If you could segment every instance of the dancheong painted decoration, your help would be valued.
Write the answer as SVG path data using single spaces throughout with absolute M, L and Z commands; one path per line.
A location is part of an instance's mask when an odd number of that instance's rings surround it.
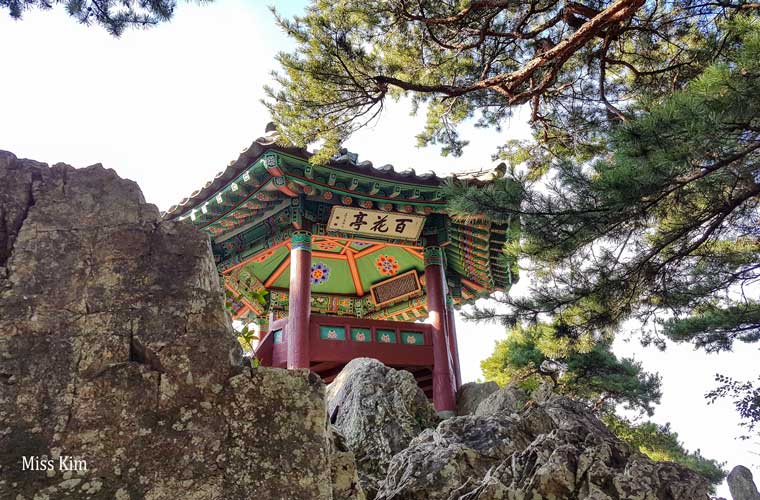
M 375 167 L 346 151 L 325 165 L 311 164 L 308 150 L 278 145 L 276 132 L 269 126 L 265 137 L 260 138 L 203 187 L 167 211 L 165 218 L 186 220 L 208 234 L 234 319 L 258 325 L 261 338 L 254 354 L 264 366 L 311 369 L 329 383 L 349 360 L 358 357 L 375 357 L 385 364 L 410 371 L 443 415 L 454 410 L 456 391 L 461 383 L 453 308 L 498 291 L 507 291 L 517 279 L 517 265 L 503 249 L 519 237 L 518 220 L 496 221 L 473 217 L 461 221 L 449 214 L 443 188 L 454 179 L 485 186 L 501 176 L 498 169 L 442 178 L 433 173 L 417 174 L 412 170 L 398 172 L 390 165 Z

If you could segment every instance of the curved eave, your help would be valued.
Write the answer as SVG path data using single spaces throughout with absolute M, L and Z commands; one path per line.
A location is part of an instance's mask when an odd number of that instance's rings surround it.
M 187 197 L 171 207 L 164 214 L 164 218 L 173 218 L 187 211 L 197 207 L 236 179 L 248 168 L 259 160 L 266 152 L 270 151 L 289 155 L 307 161 L 314 155 L 303 148 L 287 147 L 277 144 L 275 135 L 258 138 L 222 171 L 216 174 L 213 179 Z M 347 175 L 361 175 L 388 182 L 400 182 L 434 188 L 442 185 L 444 180 L 432 172 L 418 175 L 412 170 L 397 172 L 392 165 L 386 165 L 375 167 L 368 161 L 353 163 L 347 158 L 334 160 L 325 166 L 341 171 Z

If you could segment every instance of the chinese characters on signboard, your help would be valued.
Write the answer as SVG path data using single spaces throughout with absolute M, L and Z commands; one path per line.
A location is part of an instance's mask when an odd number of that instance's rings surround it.
M 425 220 L 424 216 L 400 213 L 395 213 L 373 210 L 340 206 L 333 206 L 328 224 L 327 231 L 335 231 L 395 239 L 418 240 Z

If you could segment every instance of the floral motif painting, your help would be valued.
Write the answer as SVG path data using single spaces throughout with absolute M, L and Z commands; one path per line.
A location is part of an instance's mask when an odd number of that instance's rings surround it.
M 395 275 L 399 269 L 399 265 L 394 257 L 389 255 L 380 255 L 377 259 L 375 264 L 379 272 L 384 275 L 391 276 Z
M 380 343 L 396 343 L 396 333 L 392 330 L 382 330 L 378 329 L 376 332 L 376 341 Z
M 311 281 L 312 285 L 319 285 L 325 283 L 329 278 L 330 272 L 330 268 L 323 263 L 319 262 L 312 265 L 311 270 Z
M 411 345 L 424 345 L 424 334 L 415 332 L 411 332 L 405 331 L 407 332 L 401 332 L 401 339 L 404 344 Z
M 335 242 L 331 240 L 324 240 L 315 243 L 315 247 L 320 250 L 328 251 L 332 251 L 337 249 L 339 245 Z
M 353 341 L 360 342 L 370 342 L 370 329 L 366 328 L 352 327 L 351 330 L 351 336 Z
M 341 340 L 341 341 L 346 339 L 345 328 L 343 327 L 335 326 L 321 325 L 319 329 L 320 331 L 320 338 L 324 340 Z

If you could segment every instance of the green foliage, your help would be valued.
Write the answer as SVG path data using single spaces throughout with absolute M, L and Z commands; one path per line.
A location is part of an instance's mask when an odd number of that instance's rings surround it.
M 508 206 L 519 207 L 521 198 L 523 194 L 523 185 L 508 178 L 499 178 L 484 186 L 470 184 L 466 181 L 455 180 L 447 182 L 444 188 L 446 198 L 450 200 L 447 209 L 450 214 L 463 218 L 476 214 L 491 220 L 502 222 L 507 222 L 513 218 L 519 220 L 517 216 L 507 215 L 500 209 L 494 211 L 492 207 L 503 207 Z
M 254 330 L 250 329 L 249 325 L 245 324 L 241 330 L 237 331 L 237 338 L 239 342 L 245 351 L 250 352 L 254 351 L 253 342 L 255 340 L 259 340 L 259 337 L 255 334 Z
M 747 2 L 700 4 L 687 0 L 645 2 L 641 0 L 595 1 L 583 4 L 550 0 L 531 2 L 444 2 L 437 0 L 402 2 L 379 0 L 314 0 L 304 15 L 291 20 L 277 16 L 278 23 L 297 45 L 295 51 L 277 56 L 282 70 L 274 75 L 277 86 L 268 88 L 266 103 L 284 140 L 299 146 L 317 142 L 321 147 L 313 162 L 326 161 L 347 137 L 379 116 L 387 98 L 410 97 L 413 113 L 425 105 L 428 120 L 417 137 L 420 145 L 440 145 L 442 154 L 460 155 L 468 140 L 461 138 L 456 127 L 466 120 L 475 118 L 477 126 L 500 128 L 512 115 L 513 106 L 529 102 L 532 109 L 532 123 L 542 130 L 542 138 L 560 141 L 577 151 L 602 128 L 631 114 L 639 103 L 630 96 L 659 95 L 682 85 L 707 65 L 724 44 L 713 24 L 752 7 Z
M 555 318 L 579 336 L 610 338 L 625 319 L 636 318 L 644 324 L 645 341 L 664 347 L 664 338 L 694 342 L 696 346 L 715 351 L 729 349 L 734 341 L 755 342 L 760 336 L 758 304 L 742 291 L 760 278 L 760 247 L 757 236 L 760 182 L 760 22 L 757 17 L 737 17 L 720 32 L 724 44 L 716 61 L 680 91 L 660 100 L 640 96 L 638 117 L 604 133 L 597 128 L 596 147 L 569 149 L 560 141 L 508 146 L 505 155 L 515 158 L 531 158 L 528 172 L 513 178 L 522 184 L 523 202 L 519 209 L 478 197 L 479 209 L 501 218 L 520 215 L 523 239 L 519 251 L 534 267 L 535 280 L 528 297 L 507 298 L 508 312 L 499 318 L 506 324 Z M 476 310 L 469 315 L 477 320 L 488 313 Z
M 15 19 L 21 19 L 24 12 L 35 8 L 49 9 L 54 5 L 63 5 L 69 15 L 73 17 L 79 22 L 86 25 L 96 23 L 102 26 L 114 36 L 120 36 L 126 28 L 132 27 L 145 28 L 167 21 L 172 17 L 176 4 L 176 0 L 0 0 L 0 8 L 7 8 L 11 16 Z
M 617 359 L 606 342 L 596 342 L 588 352 L 581 353 L 576 350 L 564 350 L 565 356 L 558 358 L 547 355 L 547 351 L 556 354 L 554 326 L 547 324 L 540 324 L 526 328 L 519 326 L 512 329 L 505 340 L 497 343 L 494 353 L 480 364 L 486 378 L 502 385 L 516 382 L 527 390 L 534 390 L 545 380 L 550 380 L 557 392 L 585 402 L 598 413 L 610 430 L 622 440 L 653 460 L 677 462 L 702 475 L 714 485 L 719 484 L 726 475 L 722 464 L 702 456 L 699 451 L 693 452 L 686 450 L 668 424 L 661 426 L 651 422 L 635 423 L 614 414 L 619 406 L 651 415 L 661 396 L 659 375 L 644 372 L 640 364 L 631 359 Z M 561 370 L 550 370 L 552 364 L 562 366 Z
M 760 383 L 756 386 L 750 381 L 741 382 L 717 373 L 715 379 L 721 385 L 706 394 L 709 404 L 714 404 L 718 399 L 729 397 L 733 399 L 734 405 L 742 420 L 742 425 L 751 433 L 760 423 Z M 743 439 L 750 439 L 749 435 L 739 436 Z M 757 381 L 760 382 L 760 376 Z
M 669 424 L 661 425 L 650 422 L 645 422 L 636 424 L 624 418 L 619 417 L 613 414 L 608 414 L 603 419 L 608 428 L 622 440 L 654 461 L 669 461 L 681 464 L 703 476 L 714 486 L 720 484 L 726 476 L 726 472 L 723 468 L 724 464 L 702 456 L 699 450 L 692 452 L 686 450 L 678 438 L 678 434 L 671 430 Z
M 738 340 L 747 343 L 757 342 L 760 338 L 760 305 L 755 301 L 750 301 L 725 307 L 709 302 L 696 307 L 689 316 L 669 319 L 663 323 L 663 333 L 672 340 L 678 342 L 690 342 L 699 348 L 703 348 L 709 352 L 715 352 L 731 349 L 734 341 Z
M 652 415 L 652 404 L 658 404 L 661 396 L 659 375 L 644 372 L 640 364 L 631 359 L 618 359 L 611 351 L 607 342 L 595 342 L 591 339 L 577 339 L 573 342 L 559 334 L 557 326 L 540 323 L 529 327 L 517 326 L 510 331 L 506 339 L 497 343 L 493 354 L 480 364 L 486 379 L 504 385 L 510 381 L 517 382 L 529 390 L 537 387 L 542 379 L 551 380 L 558 392 L 589 403 L 596 411 L 612 411 L 617 404 Z

